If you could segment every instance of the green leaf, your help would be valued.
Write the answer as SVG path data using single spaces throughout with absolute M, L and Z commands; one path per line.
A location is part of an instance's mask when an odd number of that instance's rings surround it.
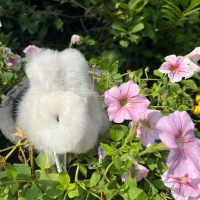
M 193 90 L 197 90 L 198 88 L 194 80 L 183 80 L 179 82 L 181 83 L 188 88 L 192 89 Z
M 47 169 L 51 167 L 51 165 L 49 161 L 47 156 L 40 152 L 36 159 L 35 158 L 36 163 L 42 170 Z
M 106 144 L 100 143 L 101 146 L 107 155 L 111 155 L 112 156 L 116 155 L 116 153 L 114 147 L 112 147 Z
M 81 172 L 84 176 L 86 179 L 87 177 L 87 168 L 85 166 L 81 165 L 80 164 L 79 168 Z
M 108 58 L 103 57 L 100 61 L 100 64 L 99 65 L 101 69 L 105 69 L 108 70 L 110 66 L 110 62 Z
M 149 169 L 150 168 L 152 170 L 156 169 L 155 168 L 155 166 L 154 159 L 153 159 L 149 157 L 146 159 L 146 163 Z
M 68 192 L 68 196 L 71 198 L 73 198 L 77 196 L 79 196 L 79 192 L 78 187 L 76 187 Z
M 17 175 L 17 171 L 14 166 L 9 163 L 7 163 L 6 168 L 5 166 L 6 176 L 10 179 L 16 179 Z
M 137 25 L 132 28 L 130 32 L 133 33 L 135 33 L 141 31 L 143 28 L 144 30 L 144 24 L 142 23 L 138 23 Z
M 42 170 L 37 170 L 35 171 L 36 177 L 36 181 L 38 185 L 39 185 L 41 190 L 45 192 L 48 196 L 58 196 L 62 195 L 64 191 L 63 190 L 59 190 L 57 187 L 59 184 L 60 186 L 59 178 L 59 174 L 48 174 L 46 171 Z
M 6 174 L 6 172 L 4 171 L 0 171 L 0 179 L 7 177 Z
M 191 10 L 199 5 L 200 5 L 200 1 L 198 0 L 191 0 L 188 8 L 187 11 L 190 11 Z
M 162 73 L 158 70 L 154 70 L 153 73 L 154 75 L 159 77 L 163 77 L 163 73 Z
M 166 187 L 165 186 L 162 180 L 158 179 L 157 180 L 153 180 L 151 181 L 155 187 L 161 190 L 162 190 Z
M 113 76 L 114 81 L 119 82 L 123 82 L 122 77 L 122 75 L 118 73 L 114 75 Z
M 183 8 L 187 7 L 190 0 L 178 0 L 178 1 L 183 7 Z
M 114 75 L 115 74 L 118 72 L 118 61 L 114 61 L 116 62 L 113 62 L 110 66 L 108 70 L 110 74 Z
M 38 199 L 39 195 L 39 189 L 35 186 L 27 190 L 26 197 L 26 199 L 31 200 L 33 200 Z
M 30 179 L 31 173 L 30 167 L 26 164 L 15 164 L 13 165 L 17 171 L 17 178 L 20 179 Z
M 59 173 L 59 175 L 58 179 L 61 185 L 67 185 L 67 187 L 70 183 L 70 178 L 68 174 L 64 172 L 60 172 L 62 173 Z
M 114 165 L 119 171 L 121 169 L 122 163 L 119 157 L 113 156 L 112 159 Z
M 96 186 L 98 182 L 99 182 L 101 177 L 99 173 L 100 172 L 95 171 L 95 173 L 94 171 L 90 180 L 90 187 L 92 187 Z
M 119 125 L 114 125 L 110 130 L 109 134 L 111 139 L 116 142 L 119 141 L 123 138 L 124 134 L 124 129 Z
M 10 190 L 10 191 L 13 196 L 16 192 L 17 191 L 18 191 L 19 186 L 18 182 L 15 182 L 15 183 L 11 185 Z
M 136 200 L 148 200 L 149 198 L 145 192 L 143 191 L 137 196 Z
M 119 43 L 120 45 L 126 48 L 127 46 L 128 48 L 129 42 L 126 40 L 120 40 Z

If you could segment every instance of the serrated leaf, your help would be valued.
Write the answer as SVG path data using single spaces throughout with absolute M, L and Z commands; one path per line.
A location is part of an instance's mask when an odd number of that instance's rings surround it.
M 47 156 L 40 152 L 36 159 L 35 158 L 36 163 L 38 166 L 39 167 L 43 170 L 51 167 L 51 165 L 49 161 Z
M 90 180 L 90 187 L 92 187 L 96 186 L 98 182 L 99 182 L 101 177 L 99 173 L 100 172 L 95 171 L 95 173 L 94 171 Z
M 16 179 L 17 175 L 17 171 L 14 166 L 9 163 L 7 163 L 6 168 L 5 166 L 6 176 L 10 179 Z

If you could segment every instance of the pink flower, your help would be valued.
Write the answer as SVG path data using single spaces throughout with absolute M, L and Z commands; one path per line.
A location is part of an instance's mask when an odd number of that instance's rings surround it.
M 122 182 L 126 182 L 125 181 L 131 174 L 131 170 L 135 170 L 136 180 L 138 183 L 142 178 L 146 177 L 149 171 L 147 168 L 141 165 L 136 162 L 133 162 L 130 170 L 125 174 L 121 176 L 121 178 Z
M 189 196 L 190 197 L 196 197 L 200 195 L 200 190 L 199 186 L 200 182 L 200 178 L 198 175 L 190 173 L 186 173 L 185 175 L 180 178 L 178 178 L 175 176 L 174 176 L 167 170 L 162 176 L 162 180 L 167 187 L 170 188 L 171 188 L 171 192 L 173 196 L 176 200 L 188 200 Z M 194 198 L 190 198 L 192 199 Z
M 184 58 L 185 57 L 180 56 L 176 57 L 175 55 L 172 55 L 165 57 L 166 62 L 163 63 L 159 69 L 160 72 L 168 74 L 168 76 L 171 82 L 177 82 L 181 81 L 183 77 L 187 78 L 191 77 L 194 73 L 194 72 L 188 64 L 189 64 L 189 60 Z
M 124 122 L 122 121 L 126 120 L 138 120 L 141 112 L 145 112 L 147 108 L 150 103 L 148 99 L 143 95 L 139 94 L 139 90 L 140 90 L 138 85 L 129 80 L 128 82 L 121 84 L 119 88 L 115 86 L 105 92 L 104 95 L 105 97 L 104 102 L 108 107 L 107 111 L 109 116 L 109 120 L 118 123 Z
M 30 45 L 24 49 L 23 52 L 28 55 L 29 55 L 34 52 L 35 53 L 39 53 L 41 49 L 42 48 L 39 48 L 33 45 Z
M 185 175 L 189 167 L 194 173 L 199 174 L 200 172 L 200 152 L 199 139 L 196 138 L 193 129 L 194 129 L 194 125 L 189 115 L 185 111 L 181 112 L 180 111 L 176 111 L 168 116 L 162 117 L 158 122 L 156 126 L 160 131 L 159 136 L 161 140 L 165 145 L 171 149 L 167 161 L 167 165 L 171 174 L 177 177 L 181 177 Z
M 147 109 L 146 112 L 140 114 L 139 125 L 137 129 L 137 136 L 142 144 L 147 147 L 151 146 L 154 142 L 155 140 L 159 140 L 159 132 L 160 132 L 156 127 L 157 122 L 158 122 L 161 117 L 161 115 L 160 111 Z
M 187 55 L 186 56 L 186 57 L 189 61 L 189 65 L 192 67 L 193 71 L 200 72 L 200 68 L 197 63 L 198 63 L 198 62 L 200 59 L 200 47 L 196 47 L 192 52 Z
M 80 41 L 80 37 L 79 36 L 74 34 L 71 38 L 71 43 L 74 44 L 78 44 Z
M 19 70 L 20 68 L 21 57 L 20 56 L 16 54 L 11 53 L 8 55 L 11 55 L 4 58 L 4 62 L 7 66 L 9 69 Z

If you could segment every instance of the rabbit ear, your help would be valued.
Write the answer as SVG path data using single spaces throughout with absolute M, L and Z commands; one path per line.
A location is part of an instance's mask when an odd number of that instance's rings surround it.
M 58 85 L 58 79 L 57 75 L 59 70 L 58 54 L 57 52 L 49 49 L 45 49 L 47 50 L 41 50 L 40 53 L 34 54 L 34 53 L 27 57 L 27 63 L 25 67 L 27 77 L 29 78 L 31 86 L 36 86 L 38 90 L 43 89 L 47 89 L 47 90 L 51 89 L 52 90 L 54 88 L 55 84 Z M 42 89 L 41 87 L 42 84 Z
M 88 73 L 89 67 L 84 57 L 78 50 L 69 48 L 59 53 L 59 58 L 61 71 L 60 78 L 61 79 L 63 84 L 64 90 L 69 91 L 73 91 L 80 94 L 80 93 L 84 95 L 84 94 L 87 90 L 88 93 L 91 89 L 91 81 Z

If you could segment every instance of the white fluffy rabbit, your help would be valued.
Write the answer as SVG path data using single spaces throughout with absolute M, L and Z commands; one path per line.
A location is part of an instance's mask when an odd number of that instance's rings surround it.
M 22 129 L 31 143 L 37 150 L 42 151 L 52 159 L 54 152 L 58 154 L 71 153 L 84 153 L 93 148 L 96 142 L 97 142 L 98 134 L 106 131 L 109 127 L 109 122 L 108 117 L 102 106 L 97 94 L 91 87 L 91 81 L 88 74 L 88 70 L 89 68 L 85 59 L 79 51 L 74 49 L 67 49 L 61 52 L 59 52 L 47 49 L 43 49 L 38 53 L 33 53 L 27 57 L 26 74 L 30 81 L 30 86 L 19 104 L 16 125 Z

